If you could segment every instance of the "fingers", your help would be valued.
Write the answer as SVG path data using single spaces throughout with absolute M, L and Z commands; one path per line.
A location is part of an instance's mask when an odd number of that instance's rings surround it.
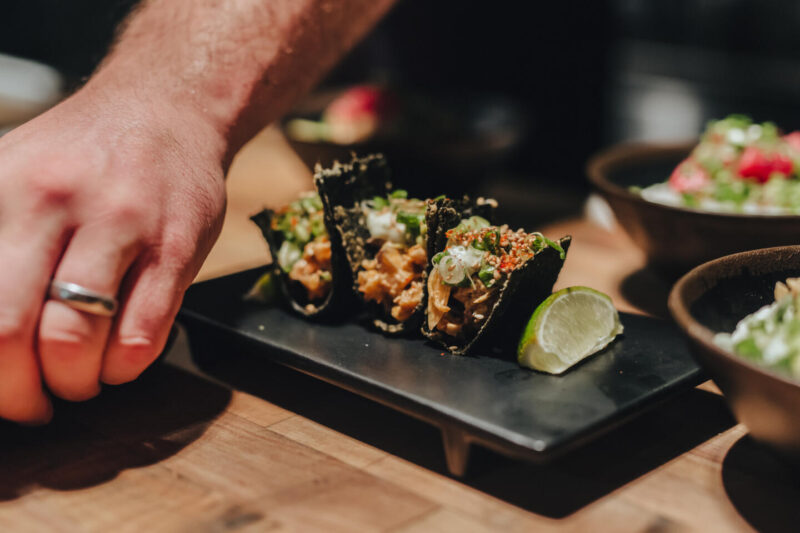
M 107 346 L 100 381 L 111 385 L 129 382 L 135 379 L 154 361 L 164 348 L 173 322 L 180 306 L 183 292 L 191 279 L 164 265 L 158 265 L 144 258 L 134 266 L 125 282 L 122 297 L 123 306 L 118 317 Z
M 26 423 L 44 423 L 50 419 L 52 411 L 51 405 L 42 387 L 39 366 L 35 353 L 34 341 L 36 325 L 52 272 L 57 262 L 66 239 L 60 221 L 44 217 L 35 224 L 5 225 L 0 235 L 0 297 L 2 301 L 0 308 L 0 418 Z M 35 227 L 36 231 L 27 231 L 31 227 Z
M 51 392 L 57 396 L 72 401 L 86 400 L 96 395 L 100 389 L 99 380 L 104 352 L 112 325 L 112 318 L 85 313 L 56 300 L 48 300 L 43 306 L 38 333 L 38 349 L 43 378 Z M 132 232 L 113 225 L 82 226 L 71 239 L 54 275 L 54 279 L 74 283 L 96 292 L 116 297 L 122 280 L 139 249 L 137 238 Z

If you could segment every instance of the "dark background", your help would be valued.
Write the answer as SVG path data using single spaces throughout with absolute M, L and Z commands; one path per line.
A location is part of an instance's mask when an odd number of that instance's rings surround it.
M 523 140 L 509 156 L 469 178 L 491 189 L 495 183 L 524 184 L 527 190 L 559 188 L 584 194 L 583 168 L 588 157 L 602 147 L 624 139 L 686 139 L 698 134 L 706 120 L 733 112 L 748 113 L 761 120 L 772 119 L 788 130 L 800 125 L 800 3 L 790 0 L 612 0 L 573 2 L 540 2 L 456 0 L 401 0 L 391 14 L 322 84 L 334 86 L 374 79 L 388 80 L 420 91 L 471 98 L 477 95 L 495 95 L 513 103 L 517 118 L 525 127 Z M 38 59 L 62 70 L 73 87 L 90 74 L 111 41 L 115 27 L 135 2 L 131 0 L 5 0 L 0 8 L 0 52 Z

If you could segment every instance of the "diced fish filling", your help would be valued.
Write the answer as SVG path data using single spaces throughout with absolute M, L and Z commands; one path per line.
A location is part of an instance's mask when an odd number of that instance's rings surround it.
M 436 329 L 455 338 L 465 338 L 474 334 L 481 326 L 488 316 L 500 293 L 496 287 L 488 288 L 478 279 L 474 280 L 475 287 L 457 287 L 446 284 L 442 282 L 438 269 L 433 269 L 428 281 L 429 300 L 428 305 L 428 326 L 430 330 Z
M 372 301 L 383 305 L 393 318 L 400 322 L 407 320 L 423 299 L 423 285 L 422 278 L 427 262 L 426 250 L 419 244 L 406 247 L 386 241 L 373 259 L 363 261 L 357 279 L 359 290 L 367 301 Z
M 317 238 L 305 245 L 301 259 L 295 262 L 288 275 L 289 279 L 300 283 L 306 288 L 309 302 L 324 299 L 328 294 L 331 288 L 331 246 L 329 238 L 325 235 Z

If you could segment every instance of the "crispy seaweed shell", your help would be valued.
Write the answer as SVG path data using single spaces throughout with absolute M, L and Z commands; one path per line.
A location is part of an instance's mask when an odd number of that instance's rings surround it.
M 341 242 L 331 230 L 326 221 L 326 226 L 331 242 L 331 288 L 326 298 L 319 303 L 309 302 L 305 294 L 305 289 L 297 282 L 289 279 L 287 274 L 280 266 L 277 259 L 279 250 L 283 241 L 283 236 L 280 232 L 272 230 L 272 220 L 276 213 L 268 208 L 250 217 L 256 225 L 260 228 L 269 248 L 272 259 L 271 270 L 278 280 L 281 293 L 283 298 L 296 313 L 308 318 L 323 319 L 348 313 L 354 306 L 354 301 L 351 294 L 349 268 L 344 257 Z
M 498 348 L 503 352 L 512 353 L 525 324 L 537 306 L 551 293 L 564 261 L 557 250 L 547 246 L 508 275 L 499 288 L 500 294 L 484 323 L 472 338 L 460 342 L 437 330 L 428 329 L 427 319 L 422 322 L 422 332 L 428 338 L 441 344 L 455 355 L 467 354 L 477 348 Z M 443 250 L 447 244 L 446 231 L 455 226 L 465 216 L 457 216 L 457 206 L 443 204 L 437 211 L 428 210 L 429 233 L 434 226 L 428 249 L 430 257 Z M 559 242 L 566 254 L 572 238 L 567 236 L 560 239 Z M 429 273 L 432 266 L 429 262 Z
M 386 196 L 392 188 L 390 171 L 384 157 L 378 153 L 359 158 L 354 156 L 351 162 L 346 164 L 337 163 L 330 169 L 317 168 L 314 179 L 325 209 L 325 215 L 342 245 L 349 268 L 349 280 L 352 292 L 365 304 L 373 325 L 381 331 L 391 334 L 400 334 L 418 329 L 424 308 L 421 303 L 410 319 L 404 322 L 398 322 L 386 312 L 384 307 L 374 302 L 366 302 L 358 290 L 357 275 L 363 260 L 372 258 L 378 250 L 371 250 L 367 243 L 370 238 L 364 214 L 360 206 L 361 201 L 378 196 Z

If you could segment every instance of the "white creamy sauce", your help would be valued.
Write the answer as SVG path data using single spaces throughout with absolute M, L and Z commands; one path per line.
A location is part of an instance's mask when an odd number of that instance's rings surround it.
M 380 239 L 399 244 L 404 244 L 406 239 L 406 228 L 405 224 L 398 222 L 394 213 L 388 209 L 377 211 L 369 209 L 366 214 L 366 224 L 371 236 Z

